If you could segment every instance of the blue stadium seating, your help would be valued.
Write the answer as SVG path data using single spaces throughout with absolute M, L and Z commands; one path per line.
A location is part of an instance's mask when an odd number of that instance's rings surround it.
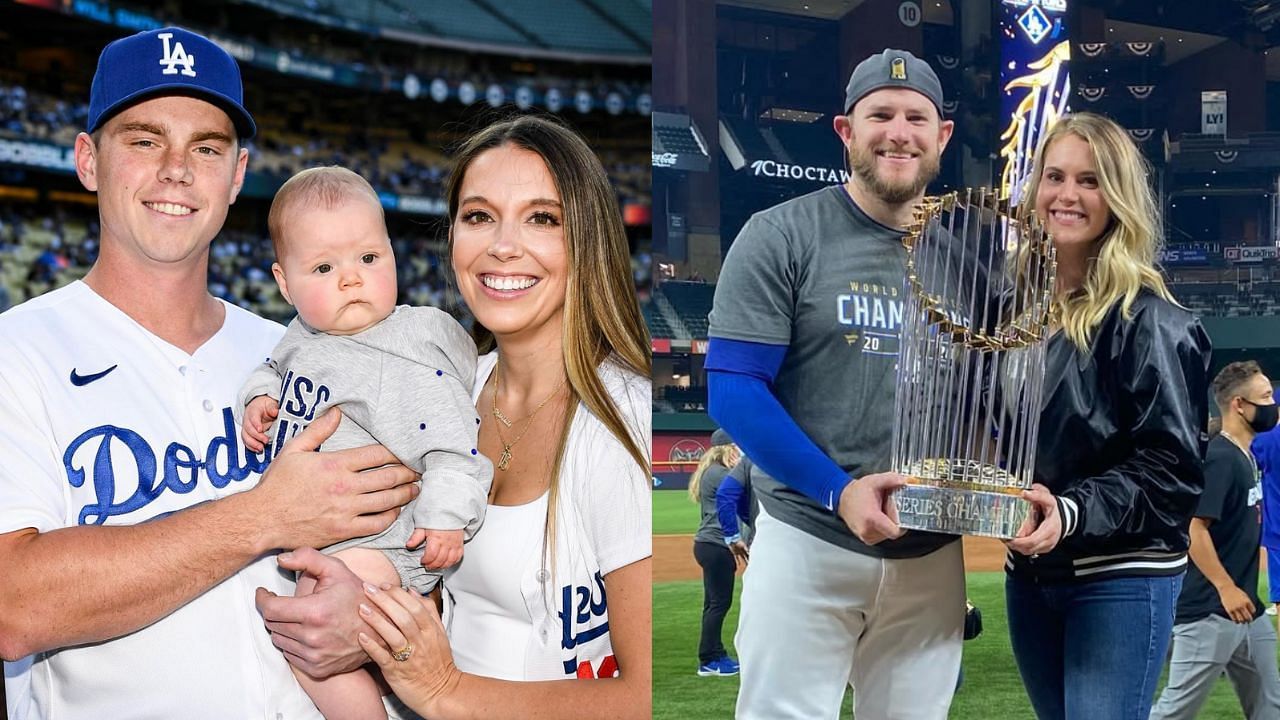
M 650 48 L 639 45 L 578 0 L 563 1 L 550 5 L 540 0 L 504 0 L 497 7 L 510 18 L 519 20 L 521 27 L 553 48 L 617 53 L 649 54 Z M 647 26 L 640 37 L 649 38 L 651 31 Z M 603 8 L 610 3 L 598 3 Z
M 309 15 L 317 13 L 332 15 L 369 28 L 384 28 L 447 38 L 526 47 L 540 47 L 556 51 L 600 53 L 622 55 L 649 55 L 650 49 L 652 0 L 560 0 L 552 12 L 542 0 L 504 0 L 492 3 L 456 0 L 257 0 L 257 4 L 278 9 L 292 7 Z

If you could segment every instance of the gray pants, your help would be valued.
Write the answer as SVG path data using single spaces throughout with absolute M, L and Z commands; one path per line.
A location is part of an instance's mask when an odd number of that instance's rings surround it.
M 1173 629 L 1172 655 L 1167 684 L 1150 716 L 1151 720 L 1189 720 L 1195 717 L 1224 670 L 1234 687 L 1246 717 L 1250 720 L 1280 720 L 1280 675 L 1277 668 L 1277 635 L 1269 617 L 1264 614 L 1250 623 L 1237 624 L 1226 618 L 1215 615 L 1194 622 L 1175 625 Z

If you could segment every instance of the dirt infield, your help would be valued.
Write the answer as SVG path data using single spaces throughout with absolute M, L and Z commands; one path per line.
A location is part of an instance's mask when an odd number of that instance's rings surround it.
M 701 571 L 692 554 L 692 535 L 658 535 L 653 537 L 654 564 L 653 571 L 653 583 L 679 580 L 692 580 L 701 578 Z M 966 537 L 963 540 L 966 571 L 997 571 L 1003 567 L 1005 552 L 1004 544 L 994 539 Z

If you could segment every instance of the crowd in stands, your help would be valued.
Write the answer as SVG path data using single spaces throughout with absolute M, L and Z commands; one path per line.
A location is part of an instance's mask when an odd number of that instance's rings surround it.
M 343 165 L 363 175 L 376 188 L 393 194 L 439 198 L 451 164 L 444 151 L 410 139 L 405 127 L 361 128 L 327 125 L 322 129 L 313 127 L 297 132 L 267 112 L 259 118 L 260 134 L 248 143 L 250 151 L 249 171 L 270 175 L 281 182 L 302 169 L 322 165 Z M 0 137 L 39 139 L 70 147 L 78 131 L 87 124 L 87 103 L 68 102 L 17 84 L 0 83 Z M 602 161 L 613 182 L 620 202 L 648 202 L 651 164 L 643 148 L 637 151 L 603 150 Z
M 33 138 L 65 145 L 71 144 L 79 130 L 87 125 L 88 109 L 87 102 L 70 102 L 37 92 L 29 91 L 24 85 L 0 83 L 0 136 Z
M 95 210 L 90 207 L 56 204 L 51 211 L 28 204 L 0 203 L 0 311 L 83 277 L 96 258 L 99 232 Z M 279 322 L 287 322 L 295 313 L 279 294 L 270 269 L 274 259 L 271 244 L 263 233 L 225 228 L 210 246 L 209 287 L 214 295 Z M 455 313 L 466 312 L 442 262 L 445 250 L 438 224 L 427 225 L 405 224 L 417 232 L 392 229 L 400 289 L 399 304 L 440 307 Z M 651 276 L 648 253 L 633 254 L 632 267 L 638 293 L 647 292 Z

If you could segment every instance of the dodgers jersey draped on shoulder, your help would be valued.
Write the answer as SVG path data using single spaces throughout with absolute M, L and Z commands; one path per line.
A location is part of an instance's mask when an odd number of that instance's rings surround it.
M 541 548 L 545 517 L 539 522 L 534 552 L 529 553 L 523 529 L 494 523 L 514 509 L 503 509 L 488 521 L 459 564 L 445 571 L 445 621 L 462 670 L 521 669 L 520 680 L 612 677 L 619 671 L 611 642 L 604 575 L 652 555 L 650 479 L 597 417 L 580 404 L 570 427 L 561 470 L 557 510 L 554 567 L 543 567 Z M 652 382 L 606 361 L 597 370 L 627 427 L 641 448 L 651 447 Z M 479 359 L 473 399 L 477 400 L 498 359 L 492 352 Z M 523 561 L 523 568 L 512 577 L 510 557 L 494 557 L 503 550 L 495 537 L 508 541 Z M 500 593 L 492 588 L 501 571 L 511 592 Z M 493 632 L 508 632 L 509 642 L 495 644 L 487 638 Z M 487 603 L 469 602 L 465 597 L 486 594 Z
M 889 469 L 895 378 L 902 320 L 905 271 L 903 231 L 877 223 L 856 206 L 843 187 L 836 184 L 753 215 L 731 246 L 716 287 L 709 332 L 710 337 L 787 346 L 787 353 L 772 389 L 780 404 L 814 443 L 854 478 Z M 926 554 L 956 538 L 952 536 L 912 532 L 899 539 L 868 546 L 856 538 L 840 518 L 811 499 L 755 468 L 752 479 L 761 503 L 773 517 L 838 546 L 876 557 L 912 557 Z
M 241 382 L 270 352 L 284 328 L 226 303 L 224 325 L 191 356 L 158 338 L 79 281 L 0 314 L 0 333 L 5 345 L 0 366 L 0 533 L 30 528 L 45 532 L 76 525 L 132 525 L 245 490 L 257 483 L 263 461 L 242 447 L 232 408 Z M 254 605 L 254 589 L 260 585 L 280 594 L 293 594 L 293 581 L 278 570 L 273 556 L 265 556 L 171 614 L 138 631 L 113 640 L 38 654 L 5 668 L 9 720 L 129 718 L 133 719 L 206 718 L 320 718 L 312 703 L 298 686 L 279 651 L 272 645 Z

